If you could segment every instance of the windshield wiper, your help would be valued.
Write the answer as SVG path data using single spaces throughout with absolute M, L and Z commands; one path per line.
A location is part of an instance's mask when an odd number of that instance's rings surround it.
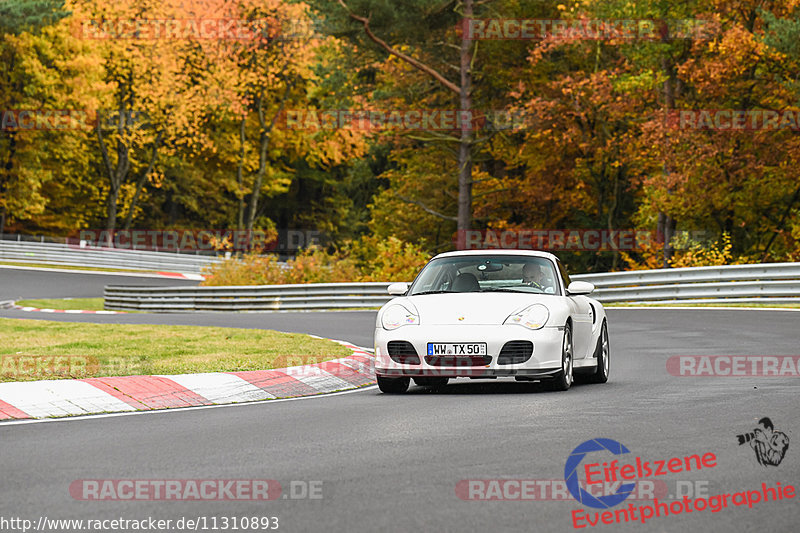
M 528 293 L 528 291 L 521 290 L 509 288 L 484 288 L 486 289 L 481 289 L 481 292 L 507 292 L 524 293 Z
M 439 290 L 431 290 L 429 291 L 424 291 L 411 294 L 411 296 L 416 295 L 437 294 L 454 292 L 455 291 Z

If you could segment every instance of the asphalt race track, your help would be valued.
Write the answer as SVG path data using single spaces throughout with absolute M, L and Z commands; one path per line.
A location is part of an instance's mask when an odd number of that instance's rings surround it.
M 59 298 L 79 298 L 102 297 L 104 285 L 149 286 L 188 286 L 197 285 L 199 281 L 166 278 L 142 277 L 125 273 L 110 274 L 96 273 L 71 273 L 60 271 L 29 270 L 0 268 L 0 301 L 10 299 Z
M 374 312 L 319 312 L 309 315 L 305 313 L 195 313 L 96 315 L 69 315 L 28 312 L 12 309 L 0 309 L 0 317 L 80 322 L 217 326 L 227 327 L 269 329 L 287 332 L 308 333 L 330 338 L 338 338 L 344 334 L 349 338 L 343 339 L 368 348 L 373 343 Z M 91 274 L 12 270 L 0 269 L 0 300 L 31 298 L 79 298 L 102 297 L 104 285 L 149 286 L 187 286 L 198 285 L 197 281 Z
M 800 311 L 610 309 L 609 315 L 612 352 L 610 381 L 603 385 L 577 385 L 565 393 L 544 392 L 538 384 L 458 380 L 439 392 L 413 387 L 403 396 L 384 395 L 373 388 L 345 394 L 235 406 L 31 423 L 0 424 L 1 516 L 30 519 L 147 519 L 205 518 L 210 531 L 212 517 L 278 517 L 281 531 L 573 531 L 572 511 L 599 512 L 568 497 L 557 500 L 495 501 L 463 501 L 455 490 L 461 480 L 563 480 L 565 461 L 574 448 L 591 438 L 606 437 L 624 444 L 632 453 L 618 457 L 622 463 L 715 453 L 717 466 L 658 477 L 670 495 L 691 487 L 692 497 L 761 489 L 761 484 L 800 485 L 798 377 L 674 377 L 666 371 L 666 360 L 673 355 L 800 355 L 797 345 Z M 287 497 L 268 502 L 230 501 L 79 501 L 70 496 L 69 484 L 81 479 L 278 479 Z M 283 313 L 40 317 L 47 319 L 229 325 L 312 332 L 370 346 L 374 312 L 345 313 Z M 605 531 L 797 531 L 800 503 L 797 497 L 778 501 L 658 517 L 647 521 L 585 527 Z M 748 443 L 739 447 L 736 436 L 753 431 L 761 417 L 768 417 L 792 442 L 779 466 L 761 466 Z M 3 310 L 2 317 L 39 318 L 39 314 Z M 302 498 L 305 486 L 320 487 L 321 498 Z M 7 296 L 7 272 L 0 272 L 0 300 Z M 611 461 L 611 453 L 595 452 L 597 461 Z

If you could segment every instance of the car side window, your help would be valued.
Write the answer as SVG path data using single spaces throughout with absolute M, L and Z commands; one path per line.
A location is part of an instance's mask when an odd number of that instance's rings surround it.
M 564 286 L 565 291 L 571 282 L 568 274 L 566 269 L 559 259 L 557 261 L 558 269 L 562 279 Z

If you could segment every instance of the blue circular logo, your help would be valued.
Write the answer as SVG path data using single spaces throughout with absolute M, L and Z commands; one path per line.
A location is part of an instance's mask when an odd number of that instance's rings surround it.
M 598 438 L 583 442 L 572 451 L 565 464 L 564 474 L 568 490 L 575 499 L 584 505 L 595 508 L 606 509 L 617 505 L 627 499 L 635 487 L 635 483 L 622 483 L 616 493 L 608 495 L 596 497 L 580 487 L 577 474 L 577 470 L 587 453 L 597 451 L 606 450 L 615 455 L 630 453 L 628 449 L 622 444 L 614 440 L 605 438 Z

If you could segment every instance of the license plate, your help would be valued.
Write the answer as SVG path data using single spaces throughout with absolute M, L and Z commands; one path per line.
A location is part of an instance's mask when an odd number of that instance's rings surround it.
M 428 343 L 427 348 L 427 354 L 431 356 L 445 355 L 454 356 L 482 356 L 487 355 L 487 343 Z

